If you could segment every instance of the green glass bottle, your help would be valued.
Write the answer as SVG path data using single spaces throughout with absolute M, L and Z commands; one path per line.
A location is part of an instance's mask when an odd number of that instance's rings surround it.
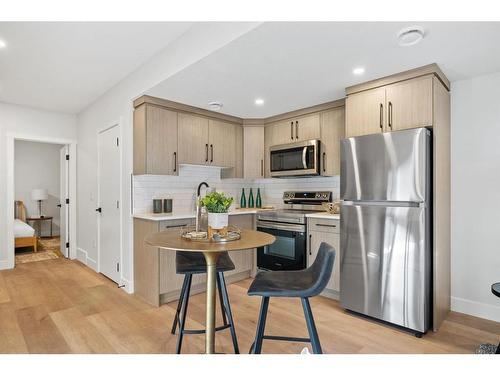
M 250 188 L 248 203 L 248 207 L 250 208 L 254 208 L 254 200 L 252 188 Z
M 262 206 L 262 201 L 260 192 L 260 188 L 258 188 L 256 198 L 256 206 L 257 208 L 261 208 Z
M 240 201 L 240 208 L 246 208 L 246 198 L 244 188 L 242 188 L 242 191 Z

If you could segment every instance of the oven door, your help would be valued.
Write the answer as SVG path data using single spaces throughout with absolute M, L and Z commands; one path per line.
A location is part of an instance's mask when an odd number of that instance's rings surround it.
M 272 177 L 305 176 L 306 175 L 319 175 L 320 173 L 319 167 L 320 141 L 318 140 L 308 140 L 310 141 L 299 142 L 291 144 L 272 146 L 270 149 L 270 171 Z
M 273 244 L 257 248 L 257 265 L 259 269 L 270 270 L 300 270 L 306 268 L 306 238 L 304 225 L 298 225 L 282 223 L 262 222 L 257 222 L 257 230 L 268 233 L 276 237 L 276 241 Z

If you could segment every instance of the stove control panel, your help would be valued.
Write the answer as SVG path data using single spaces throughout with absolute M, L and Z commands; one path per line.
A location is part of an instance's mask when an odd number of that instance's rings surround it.
M 283 193 L 283 202 L 286 204 L 316 204 L 318 205 L 323 203 L 332 201 L 332 192 L 328 191 L 288 191 Z

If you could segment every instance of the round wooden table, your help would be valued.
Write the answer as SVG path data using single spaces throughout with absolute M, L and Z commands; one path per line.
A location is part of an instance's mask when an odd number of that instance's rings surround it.
M 205 257 L 207 265 L 206 294 L 206 339 L 205 350 L 206 354 L 213 354 L 215 351 L 215 309 L 216 301 L 215 297 L 216 287 L 216 267 L 217 261 L 222 252 L 233 251 L 257 248 L 271 244 L 275 241 L 275 237 L 267 233 L 244 229 L 241 232 L 241 240 L 226 242 L 207 242 L 193 241 L 182 238 L 178 232 L 165 231 L 152 234 L 145 239 L 146 243 L 156 248 L 175 251 L 183 251 L 202 252 Z

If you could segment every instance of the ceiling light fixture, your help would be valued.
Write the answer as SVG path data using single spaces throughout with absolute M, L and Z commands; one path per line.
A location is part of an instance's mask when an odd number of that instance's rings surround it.
M 412 26 L 403 29 L 398 32 L 398 38 L 400 46 L 411 46 L 416 44 L 420 42 L 424 37 L 425 33 L 422 27 L 416 26 Z
M 0 49 L 2 49 L 6 47 L 7 46 L 6 42 L 0 39 Z
M 221 102 L 213 101 L 208 104 L 210 110 L 215 111 L 220 111 L 223 106 L 223 104 Z
M 364 73 L 365 71 L 366 70 L 362 67 L 358 67 L 358 68 L 353 69 L 353 74 L 356 75 L 360 75 Z
M 256 98 L 258 99 L 255 99 L 255 105 L 260 106 L 262 106 L 264 103 L 264 99 L 260 98 Z

